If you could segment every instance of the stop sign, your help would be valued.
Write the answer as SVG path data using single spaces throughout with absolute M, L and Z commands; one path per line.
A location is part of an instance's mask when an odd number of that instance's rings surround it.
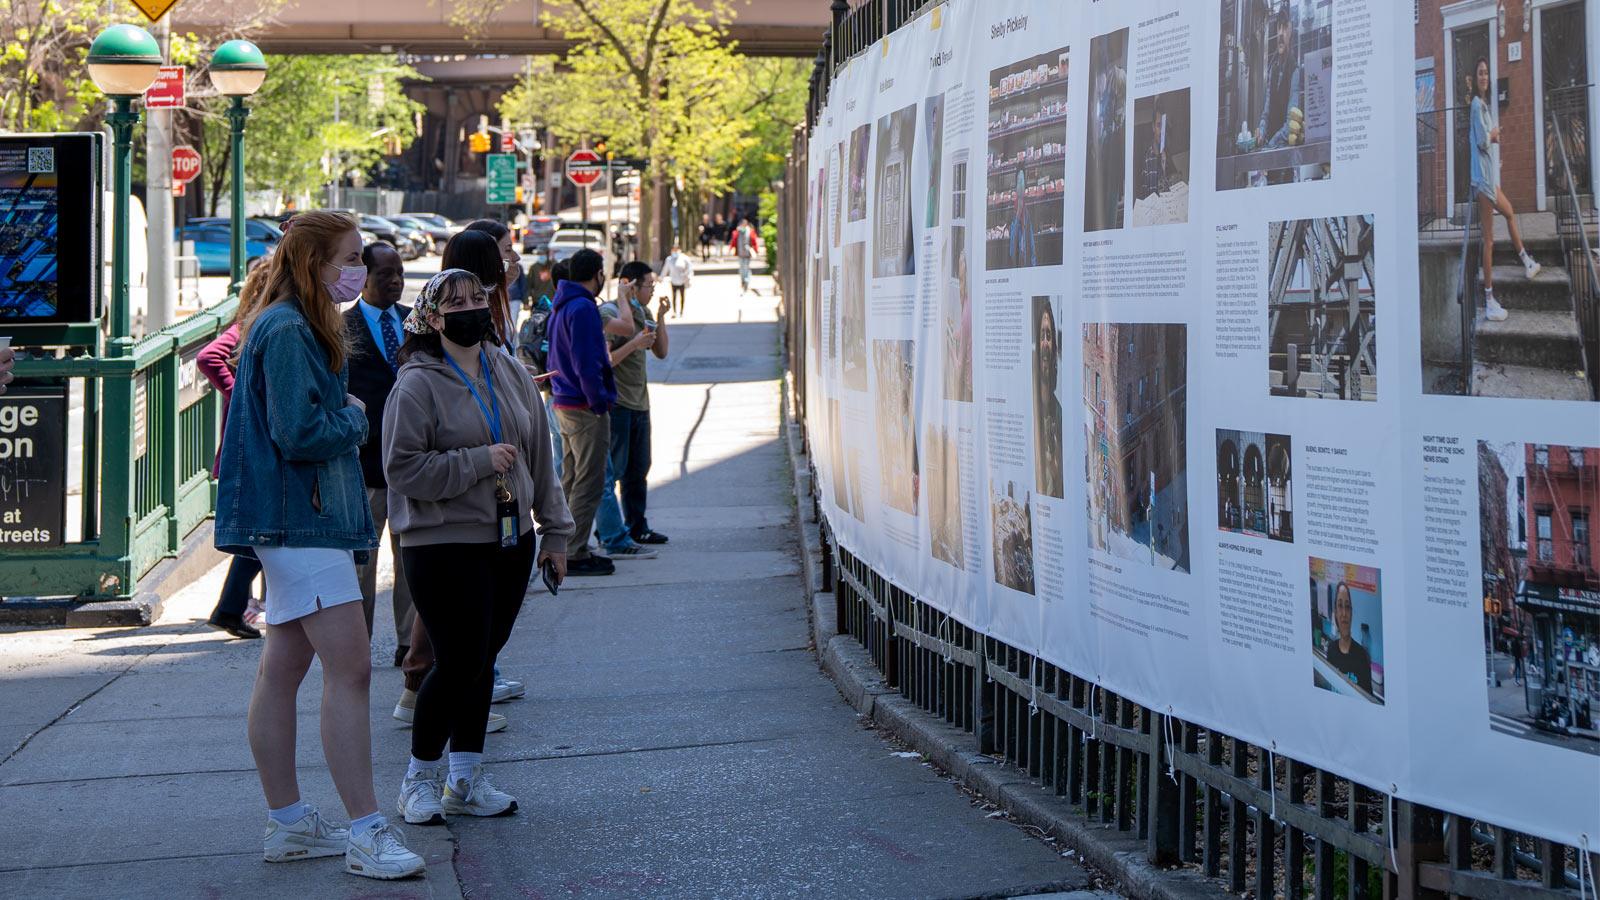
M 571 182 L 580 187 L 588 187 L 597 182 L 603 173 L 603 163 L 600 156 L 592 150 L 580 149 L 571 154 L 566 163 L 566 175 Z
M 193 148 L 185 144 L 172 148 L 172 157 L 171 176 L 174 184 L 184 184 L 198 177 L 201 171 L 201 155 Z

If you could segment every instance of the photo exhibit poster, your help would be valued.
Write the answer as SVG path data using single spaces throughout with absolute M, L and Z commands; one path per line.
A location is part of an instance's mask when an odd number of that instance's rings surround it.
M 1116 693 L 1388 793 L 1565 843 L 1600 832 L 1600 812 L 1573 799 L 1600 794 L 1600 581 L 1594 574 L 1600 431 L 1588 299 L 1600 231 L 1583 211 L 1600 159 L 1585 147 L 1590 104 L 1572 101 L 1599 77 L 1600 12 L 1590 3 L 1508 3 L 1508 38 L 1499 37 L 1496 5 L 1368 0 L 1139 0 L 1060 7 L 1037 0 L 952 1 L 920 15 L 841 69 L 812 142 L 822 201 L 819 308 L 821 401 L 807 407 L 826 514 L 839 541 L 895 584 L 982 631 Z

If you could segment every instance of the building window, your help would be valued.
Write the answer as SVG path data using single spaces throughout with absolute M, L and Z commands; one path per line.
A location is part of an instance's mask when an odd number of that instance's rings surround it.
M 1583 468 L 1585 451 L 1583 447 L 1568 446 L 1569 463 L 1574 468 Z
M 1552 562 L 1554 558 L 1552 532 L 1551 510 L 1546 509 L 1535 509 L 1537 544 L 1537 560 L 1544 562 Z
M 1571 510 L 1573 549 L 1574 561 L 1578 566 L 1587 567 L 1591 565 L 1592 559 L 1589 546 L 1589 539 L 1590 535 L 1586 509 L 1581 508 Z
M 1515 537 L 1518 544 L 1525 546 L 1527 539 L 1526 514 L 1526 484 L 1524 476 L 1519 475 L 1516 479 L 1517 503 L 1516 507 L 1517 517 Z
M 1547 466 L 1549 461 L 1549 445 L 1537 444 L 1534 447 L 1534 461 L 1536 465 L 1543 466 Z

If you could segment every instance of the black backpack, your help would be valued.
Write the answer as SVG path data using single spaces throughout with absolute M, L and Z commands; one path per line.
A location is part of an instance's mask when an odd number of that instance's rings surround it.
M 549 319 L 553 311 L 552 299 L 547 295 L 541 295 L 532 305 L 529 316 L 519 328 L 517 354 L 536 370 L 536 374 L 543 374 L 547 371 L 549 347 L 548 328 Z

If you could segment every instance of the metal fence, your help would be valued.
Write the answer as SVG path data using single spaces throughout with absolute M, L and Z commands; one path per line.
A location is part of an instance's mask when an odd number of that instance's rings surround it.
M 9 548 L 0 558 L 0 583 L 6 596 L 73 597 L 105 599 L 134 594 L 138 580 L 162 559 L 177 554 L 184 538 L 211 515 L 214 497 L 209 468 L 217 448 L 220 403 L 194 366 L 196 353 L 231 322 L 237 301 L 230 300 L 134 342 L 113 343 L 108 352 L 18 359 L 18 378 L 62 378 L 83 396 L 84 433 L 79 458 L 66 460 L 63 468 L 82 467 L 81 535 L 57 547 Z
M 839 632 L 861 642 L 888 685 L 929 714 L 971 734 L 976 749 L 1022 772 L 1071 804 L 1077 814 L 1144 841 L 1151 865 L 1197 869 L 1221 891 L 1265 897 L 1349 897 L 1579 898 L 1580 850 L 1396 798 L 1393 786 L 1361 784 L 1112 693 L 1036 656 L 975 631 L 895 585 L 836 542 L 827 523 L 812 468 L 808 501 L 823 530 L 824 589 L 834 592 Z M 842 0 L 831 0 L 834 17 L 813 71 L 806 127 L 797 131 L 780 201 L 780 270 L 785 273 L 782 310 L 793 407 L 804 424 L 810 270 L 806 250 L 808 194 L 807 136 L 823 106 L 832 76 L 845 61 L 928 6 L 933 0 L 868 0 L 852 9 Z M 1457 221 L 1451 238 L 1464 242 L 1474 223 Z M 1454 217 L 1440 206 L 1420 226 Z
M 1549 145 L 1547 175 L 1554 202 L 1564 262 L 1571 281 L 1573 301 L 1592 396 L 1600 398 L 1600 275 L 1597 271 L 1596 253 L 1600 253 L 1600 236 L 1592 186 L 1588 185 L 1590 154 L 1588 120 L 1590 84 L 1548 91 L 1546 98 L 1546 134 Z

